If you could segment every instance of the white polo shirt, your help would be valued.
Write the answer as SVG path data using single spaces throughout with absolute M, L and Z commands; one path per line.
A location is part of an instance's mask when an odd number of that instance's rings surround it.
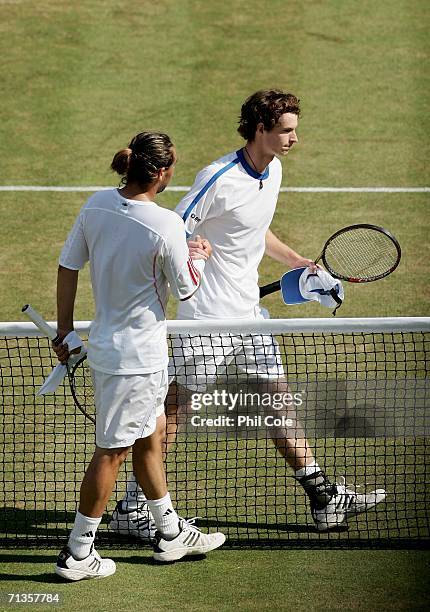
M 96 312 L 91 328 L 88 345 L 88 359 L 91 366 L 96 370 L 110 374 L 135 374 L 156 372 L 165 368 L 168 362 L 165 313 L 168 294 L 168 282 L 173 295 L 179 299 L 184 299 L 195 291 L 199 283 L 199 277 L 189 257 L 183 222 L 174 212 L 160 207 L 152 202 L 141 202 L 123 198 L 116 189 L 94 193 L 83 207 L 66 241 L 59 260 L 60 266 L 79 271 L 89 259 Z
M 179 304 L 177 318 L 184 319 L 253 318 L 259 301 L 258 268 L 265 251 L 265 235 L 271 223 L 274 214 L 282 178 L 282 167 L 280 161 L 275 157 L 262 174 L 257 173 L 247 162 L 242 149 L 223 157 L 206 167 L 198 174 L 190 192 L 181 200 L 175 211 L 184 219 L 188 236 L 199 234 L 211 243 L 213 250 L 212 256 L 206 263 L 204 276 L 200 289 L 191 299 Z

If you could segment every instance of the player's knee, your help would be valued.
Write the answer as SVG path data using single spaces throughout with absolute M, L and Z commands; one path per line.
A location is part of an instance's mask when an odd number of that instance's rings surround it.
M 158 417 L 157 416 L 156 427 L 156 437 L 160 444 L 164 445 L 166 437 L 166 416 L 163 412 L 163 414 Z
M 103 458 L 103 460 L 119 467 L 123 464 L 127 457 L 129 453 L 131 447 L 124 447 L 108 449 L 97 447 L 95 455 Z
M 130 448 L 126 448 L 128 449 L 118 449 L 118 451 L 114 454 L 114 458 L 113 460 L 120 468 L 125 461 L 128 455 Z

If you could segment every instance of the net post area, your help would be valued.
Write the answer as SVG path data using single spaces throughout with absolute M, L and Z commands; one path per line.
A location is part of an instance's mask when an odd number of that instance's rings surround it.
M 428 356 L 430 337 L 430 318 L 339 319 L 254 320 L 250 321 L 168 321 L 171 384 L 166 404 L 168 439 L 166 466 L 169 490 L 181 517 L 200 516 L 199 527 L 224 531 L 230 547 L 373 547 L 392 548 L 429 547 L 428 501 L 426 495 L 429 422 Z M 49 343 L 31 323 L 0 323 L 1 402 L 0 465 L 1 546 L 60 546 L 73 524 L 80 484 L 94 448 L 94 424 L 75 409 L 68 384 L 62 384 L 54 394 L 36 397 L 35 393 L 57 362 Z M 109 530 L 110 514 L 123 495 L 132 469 L 130 457 L 122 470 L 97 535 L 105 546 L 142 546 L 137 537 L 118 535 Z M 298 468 L 315 460 L 337 499 L 322 512 L 289 463 Z M 352 512 L 332 512 L 334 506 L 346 498 Z M 75 328 L 86 339 L 89 322 L 79 322 Z M 90 382 L 86 381 L 91 402 Z

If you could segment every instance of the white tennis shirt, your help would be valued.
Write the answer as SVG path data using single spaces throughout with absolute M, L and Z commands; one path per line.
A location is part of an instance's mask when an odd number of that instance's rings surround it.
M 116 189 L 98 192 L 91 196 L 82 209 L 64 245 L 59 262 L 63 267 L 79 271 L 89 259 L 96 312 L 91 328 L 88 345 L 88 360 L 93 369 L 112 374 L 134 374 L 155 372 L 167 366 L 168 360 L 166 333 L 165 308 L 168 296 L 168 282 L 173 295 L 179 299 L 184 299 L 195 291 L 199 282 L 197 273 L 189 257 L 183 222 L 173 211 L 162 208 L 151 202 L 141 202 L 123 198 Z
M 206 263 L 204 277 L 200 288 L 191 299 L 179 304 L 177 318 L 184 319 L 252 318 L 259 300 L 258 277 L 258 268 L 265 251 L 265 235 L 271 223 L 275 210 L 282 178 L 282 166 L 276 156 L 261 175 L 247 163 L 242 150 L 224 156 L 206 167 L 197 176 L 194 184 L 175 210 L 184 220 L 188 236 L 199 234 L 211 243 L 213 250 L 212 256 Z

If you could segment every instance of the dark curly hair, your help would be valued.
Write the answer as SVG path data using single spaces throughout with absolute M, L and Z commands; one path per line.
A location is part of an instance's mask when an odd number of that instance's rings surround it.
M 157 177 L 158 171 L 162 168 L 169 168 L 172 164 L 174 160 L 174 146 L 169 137 L 163 133 L 142 132 L 136 135 L 131 141 L 128 147 L 117 152 L 114 157 L 111 164 L 111 169 L 123 177 L 122 182 L 126 184 L 135 182 L 144 187 L 150 185 Z
M 294 95 L 290 93 L 286 93 L 280 90 L 273 89 L 271 90 L 262 90 L 253 94 L 246 100 L 241 109 L 238 131 L 243 138 L 250 141 L 254 140 L 258 124 L 263 123 L 265 129 L 269 131 L 274 127 L 284 113 L 292 113 L 300 117 L 300 100 Z

